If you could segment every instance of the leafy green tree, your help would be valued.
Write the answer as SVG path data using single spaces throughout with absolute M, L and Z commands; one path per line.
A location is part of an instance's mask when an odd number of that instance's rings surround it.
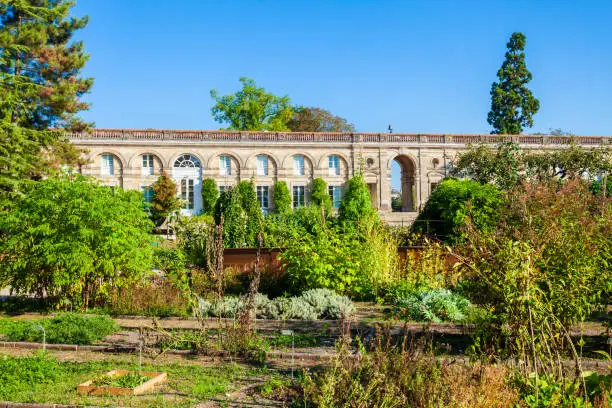
M 241 181 L 237 187 L 241 202 L 242 207 L 248 219 L 246 229 L 246 245 L 250 247 L 257 247 L 257 234 L 261 231 L 263 222 L 263 216 L 261 208 L 256 195 L 254 180 L 248 181 Z
M 357 174 L 348 181 L 348 187 L 340 205 L 339 212 L 339 218 L 341 221 L 358 222 L 363 219 L 376 216 L 376 211 L 372 206 L 370 194 L 368 187 L 361 174 Z
M 177 197 L 177 184 L 164 172 L 162 172 L 158 179 L 151 187 L 153 191 L 153 196 L 150 204 L 151 218 L 157 226 L 161 225 L 168 217 L 178 211 L 181 206 L 180 201 Z
M 472 146 L 466 151 L 458 153 L 452 162 L 453 168 L 451 172 L 452 175 L 462 177 L 468 177 L 480 183 L 484 184 L 489 183 L 494 184 L 503 189 L 507 189 L 517 186 L 524 178 L 524 153 L 521 152 L 517 143 L 511 142 L 500 142 L 495 149 L 483 144 L 476 146 Z
M 215 206 L 219 196 L 217 185 L 214 179 L 210 178 L 205 178 L 202 183 L 202 187 L 201 191 L 203 208 L 204 213 L 210 215 L 214 214 Z
M 274 213 L 281 215 L 285 215 L 291 212 L 291 197 L 289 189 L 285 181 L 279 181 L 274 184 L 273 198 L 274 202 Z
M 83 42 L 71 41 L 75 31 L 84 28 L 88 22 L 88 17 L 78 18 L 69 16 L 70 10 L 75 2 L 68 0 L 21 0 L 0 2 L 0 85 L 0 117 L 20 126 L 38 129 L 47 129 L 51 127 L 60 127 L 80 130 L 87 126 L 75 115 L 90 106 L 81 100 L 82 96 L 89 91 L 93 84 L 93 78 L 82 78 L 79 74 L 90 56 L 84 52 Z
M 310 198 L 311 204 L 318 206 L 324 209 L 326 214 L 331 214 L 332 210 L 332 203 L 331 198 L 328 191 L 328 186 L 326 182 L 321 178 L 315 178 L 312 183 L 312 187 L 311 194 Z
M 470 180 L 459 180 L 450 178 L 443 181 L 431 194 L 423 210 L 418 216 L 413 226 L 413 231 L 428 234 L 450 242 L 460 240 L 467 222 L 471 222 L 478 231 L 489 232 L 494 228 L 499 217 L 500 208 L 503 204 L 503 196 L 501 191 L 493 185 L 480 183 Z
M 248 218 L 242 204 L 240 193 L 236 187 L 229 187 L 221 193 L 215 208 L 215 222 L 218 226 L 221 221 L 221 217 L 223 217 L 223 240 L 225 248 L 238 248 L 245 247 L 247 242 L 247 222 Z
M 526 40 L 525 34 L 514 32 L 507 44 L 508 49 L 505 55 L 505 60 L 497 74 L 499 81 L 492 84 L 491 93 L 491 107 L 487 121 L 493 128 L 492 134 L 520 134 L 524 128 L 533 126 L 533 117 L 538 111 L 540 106 L 539 102 L 527 87 L 532 78 L 532 74 L 526 68 L 524 51 Z
M 16 201 L 10 212 L 0 218 L 0 229 L 4 233 L 0 239 L 0 286 L 8 285 L 15 293 L 45 295 L 60 302 L 67 299 L 85 309 L 97 298 L 104 298 L 110 289 L 123 287 L 135 283 L 151 266 L 152 249 L 150 232 L 152 225 L 143 207 L 140 193 L 103 186 L 78 175 L 69 177 L 49 178 L 34 184 L 28 193 Z
M 355 132 L 355 127 L 345 119 L 334 115 L 328 111 L 320 108 L 298 106 L 294 108 L 293 115 L 288 124 L 289 129 L 293 132 Z
M 223 96 L 219 96 L 216 90 L 211 90 L 211 96 L 216 102 L 212 109 L 212 114 L 215 120 L 220 123 L 227 123 L 229 130 L 264 131 L 289 131 L 287 124 L 294 113 L 288 96 L 280 97 L 266 92 L 264 88 L 257 87 L 253 79 L 241 77 L 242 89 L 233 94 Z

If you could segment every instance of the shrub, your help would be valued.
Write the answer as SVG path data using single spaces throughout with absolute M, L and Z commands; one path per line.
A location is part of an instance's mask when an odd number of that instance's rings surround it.
M 462 322 L 466 320 L 471 304 L 467 299 L 446 289 L 431 289 L 433 290 L 419 291 L 415 292 L 405 297 L 396 300 L 395 305 L 394 315 L 398 318 L 417 321 L 424 321 L 438 323 L 443 321 L 458 322 Z
M 293 297 L 291 298 L 279 298 L 275 299 L 275 304 L 278 310 L 278 315 L 280 319 L 285 320 L 295 319 L 300 320 L 316 320 L 320 317 L 312 305 L 311 305 L 302 298 L 298 297 Z
M 202 186 L 201 191 L 203 212 L 208 215 L 213 215 L 217 200 L 218 200 L 219 194 L 215 180 L 211 178 L 205 178 L 202 182 Z
M 273 195 L 274 213 L 281 215 L 287 214 L 291 212 L 291 196 L 286 181 L 279 181 L 274 184 Z
M 288 298 L 280 297 L 270 300 L 266 295 L 257 294 L 255 298 L 255 313 L 258 318 L 281 320 L 291 319 L 302 320 L 333 319 L 345 318 L 355 313 L 355 307 L 349 298 L 335 294 L 333 291 L 325 289 L 315 289 L 306 292 L 301 296 Z M 198 299 L 198 306 L 197 313 L 201 316 L 209 316 L 235 318 L 244 307 L 244 299 L 237 297 L 226 297 L 220 302 L 209 302 L 203 299 Z
M 447 241 L 453 242 L 460 239 L 461 231 L 469 219 L 476 229 L 484 233 L 491 231 L 499 218 L 500 208 L 503 203 L 502 191 L 492 185 L 484 185 L 471 180 L 446 179 L 432 192 L 424 208 L 415 221 L 413 231 L 428 234 Z
M 3 330 L 8 340 L 13 341 L 43 342 L 43 333 L 38 326 L 42 326 L 45 330 L 46 336 L 46 342 L 53 344 L 70 344 L 87 345 L 92 344 L 119 330 L 119 327 L 116 322 L 107 316 L 90 316 L 74 313 L 63 313 L 51 318 L 46 318 L 28 321 L 24 320 L 17 320 L 5 326 Z
M 325 289 L 312 289 L 304 292 L 300 297 L 306 302 L 311 305 L 319 317 L 331 319 L 339 319 L 355 313 L 355 308 L 351 300 L 345 296 L 337 295 L 333 290 Z
M 357 174 L 348 181 L 348 187 L 340 205 L 339 212 L 339 217 L 341 221 L 358 222 L 369 217 L 376 217 L 376 211 L 372 206 L 370 194 L 368 187 L 361 174 Z
M 328 191 L 328 187 L 326 182 L 321 178 L 315 178 L 312 183 L 311 193 L 310 200 L 313 205 L 323 208 L 325 210 L 325 214 L 328 215 L 332 213 L 332 202 Z

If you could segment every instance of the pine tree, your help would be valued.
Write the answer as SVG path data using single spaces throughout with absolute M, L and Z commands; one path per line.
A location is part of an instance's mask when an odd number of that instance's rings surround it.
M 273 192 L 274 208 L 274 213 L 281 215 L 285 215 L 291 212 L 291 197 L 289 189 L 285 181 L 279 181 L 275 183 Z
M 214 179 L 210 178 L 203 179 L 201 192 L 203 209 L 204 213 L 210 215 L 214 214 L 214 210 L 219 196 L 217 185 Z
M 77 18 L 68 15 L 75 1 L 65 0 L 21 0 L 0 2 L 0 85 L 0 117 L 20 126 L 37 129 L 46 129 L 50 127 L 62 127 L 80 130 L 87 126 L 75 116 L 79 112 L 88 108 L 88 104 L 79 99 L 93 86 L 93 78 L 80 78 L 80 72 L 90 56 L 84 52 L 83 42 L 77 41 L 70 42 L 75 31 L 84 28 L 88 22 L 88 17 Z
M 176 197 L 177 193 L 177 185 L 164 171 L 155 183 L 151 187 L 153 191 L 153 197 L 150 204 L 151 214 L 151 218 L 157 226 L 163 224 L 167 217 L 180 209 L 180 200 Z
M 524 128 L 533 126 L 533 116 L 539 110 L 540 104 L 526 85 L 532 80 L 532 75 L 526 68 L 524 51 L 526 40 L 525 34 L 514 32 L 507 44 L 508 49 L 505 55 L 505 60 L 497 73 L 500 82 L 494 82 L 490 92 L 492 99 L 491 110 L 488 114 L 488 123 L 493 126 L 492 134 L 520 134 Z

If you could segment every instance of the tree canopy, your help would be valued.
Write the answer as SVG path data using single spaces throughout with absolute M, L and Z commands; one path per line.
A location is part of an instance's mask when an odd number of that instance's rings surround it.
M 263 87 L 258 87 L 253 79 L 241 76 L 242 89 L 233 94 L 219 96 L 216 90 L 211 90 L 211 96 L 216 102 L 212 109 L 212 114 L 216 122 L 228 124 L 227 130 L 264 131 L 289 131 L 287 124 L 294 113 L 288 96 L 280 97 L 267 92 Z
M 328 111 L 317 107 L 313 107 L 295 106 L 293 115 L 287 125 L 291 131 L 296 132 L 355 132 L 355 127 L 345 119 L 334 115 Z
M 81 78 L 80 72 L 90 56 L 84 52 L 83 42 L 71 40 L 75 31 L 84 28 L 88 22 L 88 17 L 76 18 L 68 15 L 75 2 L 68 0 L 19 0 L 0 3 L 0 84 L 0 118 L 27 128 L 44 129 L 55 127 L 82 129 L 86 126 L 76 115 L 80 111 L 87 109 L 89 105 L 81 100 L 82 96 L 89 91 L 93 84 L 93 78 Z
M 47 296 L 58 301 L 68 300 L 85 308 L 97 297 L 104 297 L 110 289 L 131 284 L 150 268 L 152 251 L 149 234 L 152 224 L 143 208 L 141 194 L 137 191 L 126 191 L 100 185 L 93 181 L 78 175 L 56 178 L 49 178 L 34 184 L 28 194 L 15 201 L 10 212 L 0 217 L 0 229 L 4 233 L 0 239 L 0 286 L 10 286 L 13 291 L 24 294 L 33 293 Z
M 507 44 L 507 50 L 504 61 L 497 73 L 499 82 L 493 82 L 490 93 L 491 98 L 491 107 L 487 121 L 493 128 L 492 134 L 520 134 L 524 128 L 533 126 L 533 116 L 539 110 L 540 104 L 526 85 L 532 80 L 532 75 L 526 68 L 524 51 L 526 42 L 525 34 L 514 32 Z

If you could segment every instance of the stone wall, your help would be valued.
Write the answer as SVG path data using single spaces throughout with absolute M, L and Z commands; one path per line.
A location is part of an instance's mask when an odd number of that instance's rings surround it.
M 307 203 L 311 181 L 318 177 L 325 179 L 329 186 L 342 186 L 360 167 L 370 188 L 373 203 L 387 221 L 395 224 L 410 223 L 433 189 L 448 174 L 450 161 L 458 151 L 464 150 L 471 143 L 484 143 L 493 145 L 501 139 L 496 135 L 391 134 L 377 133 L 297 133 L 263 132 L 148 130 L 118 129 L 94 129 L 89 133 L 72 133 L 67 136 L 77 146 L 88 149 L 89 164 L 80 169 L 83 174 L 97 177 L 105 183 L 129 189 L 141 189 L 152 184 L 163 170 L 171 176 L 188 191 L 192 187 L 187 180 L 193 180 L 194 208 L 183 210 L 187 214 L 198 213 L 201 207 L 198 197 L 201 180 L 209 177 L 215 179 L 219 186 L 235 185 L 239 181 L 253 178 L 257 186 L 268 186 L 269 204 L 272 209 L 272 186 L 277 181 L 286 181 L 291 192 L 303 185 Z M 572 142 L 586 146 L 612 145 L 610 137 L 576 137 L 520 135 L 503 137 L 504 140 L 514 140 L 526 148 L 541 150 L 565 148 Z M 391 167 L 394 160 L 400 165 L 402 172 L 402 207 L 400 212 L 391 212 Z M 294 168 L 294 156 L 303 156 L 304 174 L 298 174 Z M 267 176 L 258 170 L 258 155 L 267 157 Z M 227 156 L 231 164 L 231 174 L 226 174 L 221 165 L 220 156 Z M 183 155 L 188 155 L 198 167 L 180 167 Z M 153 168 L 143 168 L 143 155 L 152 155 Z M 340 168 L 337 173 L 330 168 L 330 156 L 336 156 Z M 108 158 L 103 159 L 101 155 L 112 155 L 112 174 L 103 164 L 108 165 Z

